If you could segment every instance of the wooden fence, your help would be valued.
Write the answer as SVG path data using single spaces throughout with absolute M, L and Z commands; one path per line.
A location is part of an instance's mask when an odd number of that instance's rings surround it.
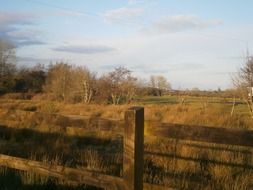
M 35 172 L 44 175 L 59 178 L 75 184 L 85 184 L 111 190 L 124 190 L 163 189 L 159 186 L 153 186 L 149 184 L 143 183 L 144 144 L 144 108 L 140 107 L 132 107 L 125 112 L 124 142 L 123 161 L 123 178 L 101 174 L 97 172 L 93 172 L 61 166 L 54 165 L 50 165 L 40 162 L 4 155 L 0 155 L 0 165 L 20 170 Z M 238 129 L 218 128 L 202 126 L 190 126 L 174 124 L 168 124 L 164 123 L 153 127 L 153 129 L 149 131 L 149 135 L 150 135 L 168 138 L 173 138 L 185 140 L 214 143 L 229 145 L 248 146 L 253 148 L 253 131 Z

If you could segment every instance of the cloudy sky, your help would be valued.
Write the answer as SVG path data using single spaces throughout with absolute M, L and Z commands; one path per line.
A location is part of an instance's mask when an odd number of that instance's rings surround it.
M 85 65 L 91 70 L 99 74 L 110 71 L 115 67 L 124 66 L 131 70 L 134 75 L 148 79 L 150 75 L 163 75 L 171 82 L 173 89 L 181 89 L 197 87 L 203 89 L 231 88 L 231 76 L 244 62 L 247 50 L 253 54 L 253 14 L 252 10 L 253 0 L 150 0 L 63 0 L 0 0 L 0 38 L 8 39 L 15 43 L 17 47 L 18 64 L 31 66 L 37 63 L 42 63 L 46 64 L 57 61 L 65 61 L 72 64 Z

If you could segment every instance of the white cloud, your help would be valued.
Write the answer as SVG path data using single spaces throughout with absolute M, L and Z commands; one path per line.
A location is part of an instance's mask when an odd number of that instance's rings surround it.
M 20 46 L 35 45 L 42 45 L 47 43 L 43 41 L 40 38 L 40 37 L 43 33 L 43 31 L 39 30 L 29 29 L 23 30 L 19 29 L 21 30 L 17 30 L 9 32 L 8 31 L 8 36 L 16 45 L 20 47 Z
M 184 31 L 188 30 L 201 29 L 219 25 L 223 23 L 221 20 L 204 20 L 197 16 L 193 15 L 175 15 L 173 16 L 169 16 L 163 17 L 153 23 L 150 27 L 142 29 L 146 33 L 152 34 L 163 33 L 172 33 Z
M 215 89 L 219 86 L 225 89 L 230 83 L 230 79 L 227 73 L 234 71 L 239 60 L 232 60 L 226 61 L 218 58 L 221 56 L 238 55 L 238 43 L 234 41 L 223 39 L 217 39 L 209 38 L 205 36 L 201 36 L 197 33 L 174 33 L 170 35 L 159 35 L 149 36 L 141 35 L 121 37 L 101 38 L 93 40 L 84 38 L 77 38 L 73 40 L 66 39 L 71 44 L 98 44 L 105 45 L 108 47 L 115 47 L 117 51 L 112 51 L 104 53 L 98 53 L 88 54 L 86 53 L 78 54 L 62 52 L 57 51 L 58 57 L 71 60 L 72 63 L 78 63 L 86 65 L 92 70 L 97 72 L 100 74 L 107 72 L 118 66 L 124 66 L 130 69 L 136 76 L 148 79 L 150 75 L 157 74 L 162 74 L 169 80 L 174 88 L 192 88 L 197 86 L 200 88 L 211 88 Z M 224 72 L 225 74 L 216 75 L 219 72 Z
M 0 12 L 0 38 L 3 38 L 11 41 L 15 43 L 18 47 L 22 46 L 33 45 L 40 45 L 46 43 L 39 39 L 39 37 L 42 32 L 38 30 L 35 30 L 27 29 L 28 26 L 35 25 L 35 21 L 38 17 L 39 16 L 34 14 L 28 13 L 16 12 Z
M 26 13 L 22 13 L 4 12 L 0 12 L 0 37 L 4 37 L 8 36 L 8 32 L 16 31 L 17 30 L 17 26 L 25 26 L 33 24 L 32 19 L 33 21 L 34 16 Z
M 119 22 L 119 23 L 123 21 L 129 21 L 129 19 L 132 19 L 142 14 L 143 13 L 143 9 L 139 8 L 131 8 L 123 7 L 121 8 L 115 9 L 106 11 L 103 15 L 106 21 L 111 22 Z

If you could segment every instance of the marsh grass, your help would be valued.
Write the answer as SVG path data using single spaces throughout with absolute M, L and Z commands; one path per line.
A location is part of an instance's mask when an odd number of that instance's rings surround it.
M 147 136 L 145 139 L 145 165 L 144 181 L 151 183 L 163 185 L 179 189 L 230 190 L 241 190 L 252 189 L 253 170 L 252 149 L 243 147 L 218 145 L 216 144 L 191 142 L 172 139 L 168 139 L 148 137 L 148 129 L 153 127 L 152 122 L 162 122 L 201 125 L 235 128 L 252 129 L 253 125 L 253 120 L 248 116 L 246 105 L 242 104 L 238 104 L 235 109 L 234 116 L 230 114 L 232 106 L 229 99 L 210 98 L 208 99 L 194 97 L 186 99 L 182 105 L 174 96 L 168 102 L 165 96 L 163 99 L 147 99 L 148 103 L 138 102 L 137 105 L 145 106 L 145 133 Z M 8 127 L 0 127 L 0 152 L 6 154 L 52 163 L 83 169 L 86 169 L 116 176 L 122 176 L 123 145 L 122 137 L 112 133 L 108 135 L 100 132 L 80 135 L 68 135 L 59 125 L 66 125 L 66 119 L 57 123 L 59 126 L 47 125 L 46 120 L 39 124 L 39 118 L 26 116 L 20 117 L 5 110 L 21 110 L 32 111 L 34 110 L 49 113 L 57 113 L 69 115 L 75 115 L 91 117 L 102 117 L 112 119 L 123 119 L 125 110 L 132 105 L 123 105 L 119 106 L 105 105 L 64 104 L 53 102 L 43 102 L 32 100 L 28 101 L 12 100 L 0 100 L 0 122 L 8 125 Z M 11 170 L 12 175 L 1 176 L 0 180 L 10 178 L 17 180 L 19 184 L 34 183 L 40 183 L 45 185 L 55 183 L 60 187 L 62 182 L 53 181 L 57 179 L 49 179 L 45 176 L 41 178 L 33 174 L 28 173 L 20 175 L 18 171 Z M 17 179 L 14 175 L 20 176 Z M 149 103 L 152 101 L 157 103 Z
M 252 149 L 248 148 L 229 146 L 206 143 L 196 143 L 166 139 L 155 138 L 145 143 L 145 172 L 144 179 L 148 182 L 164 185 L 181 189 L 210 189 L 214 190 L 219 189 L 251 189 L 253 184 L 252 178 L 253 174 Z
M 119 175 L 122 168 L 122 152 L 119 156 L 119 152 L 123 149 L 118 150 L 118 139 L 104 137 L 103 139 L 88 135 L 84 137 L 73 137 L 55 133 L 43 133 L 29 129 L 17 129 L 1 126 L 0 129 L 1 138 L 0 143 L 0 153 L 32 160 L 40 161 L 46 164 L 59 165 L 63 165 L 69 167 L 94 171 L 111 175 Z M 30 172 L 24 172 L 11 169 L 1 168 L 0 171 L 0 189 L 74 189 L 96 189 L 83 185 L 79 186 L 75 184 L 73 185 L 61 180 L 45 176 L 43 176 Z M 104 149 L 110 149 L 111 155 L 105 154 Z M 15 181 L 12 184 L 11 181 Z
M 85 184 L 81 185 L 69 184 L 68 182 L 54 178 L 39 175 L 35 173 L 16 170 L 3 167 L 0 167 L 0 189 L 3 190 L 100 190 L 100 188 L 93 187 L 85 185 Z

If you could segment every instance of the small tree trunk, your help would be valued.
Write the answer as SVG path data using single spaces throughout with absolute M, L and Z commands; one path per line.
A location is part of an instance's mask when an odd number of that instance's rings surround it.
M 233 116 L 235 105 L 235 98 L 234 96 L 233 103 L 233 104 L 231 112 L 231 116 Z
M 90 103 L 90 102 L 92 98 L 93 92 L 90 86 L 90 85 L 87 80 L 83 82 L 83 92 L 84 90 L 83 101 L 85 103 Z
M 93 95 L 93 90 L 91 88 L 89 91 L 88 102 L 86 103 L 90 103 Z
M 116 104 L 116 95 L 112 94 L 111 93 L 112 102 L 115 106 Z
M 118 96 L 116 102 L 117 106 L 119 104 L 120 100 L 120 98 L 122 97 Z

